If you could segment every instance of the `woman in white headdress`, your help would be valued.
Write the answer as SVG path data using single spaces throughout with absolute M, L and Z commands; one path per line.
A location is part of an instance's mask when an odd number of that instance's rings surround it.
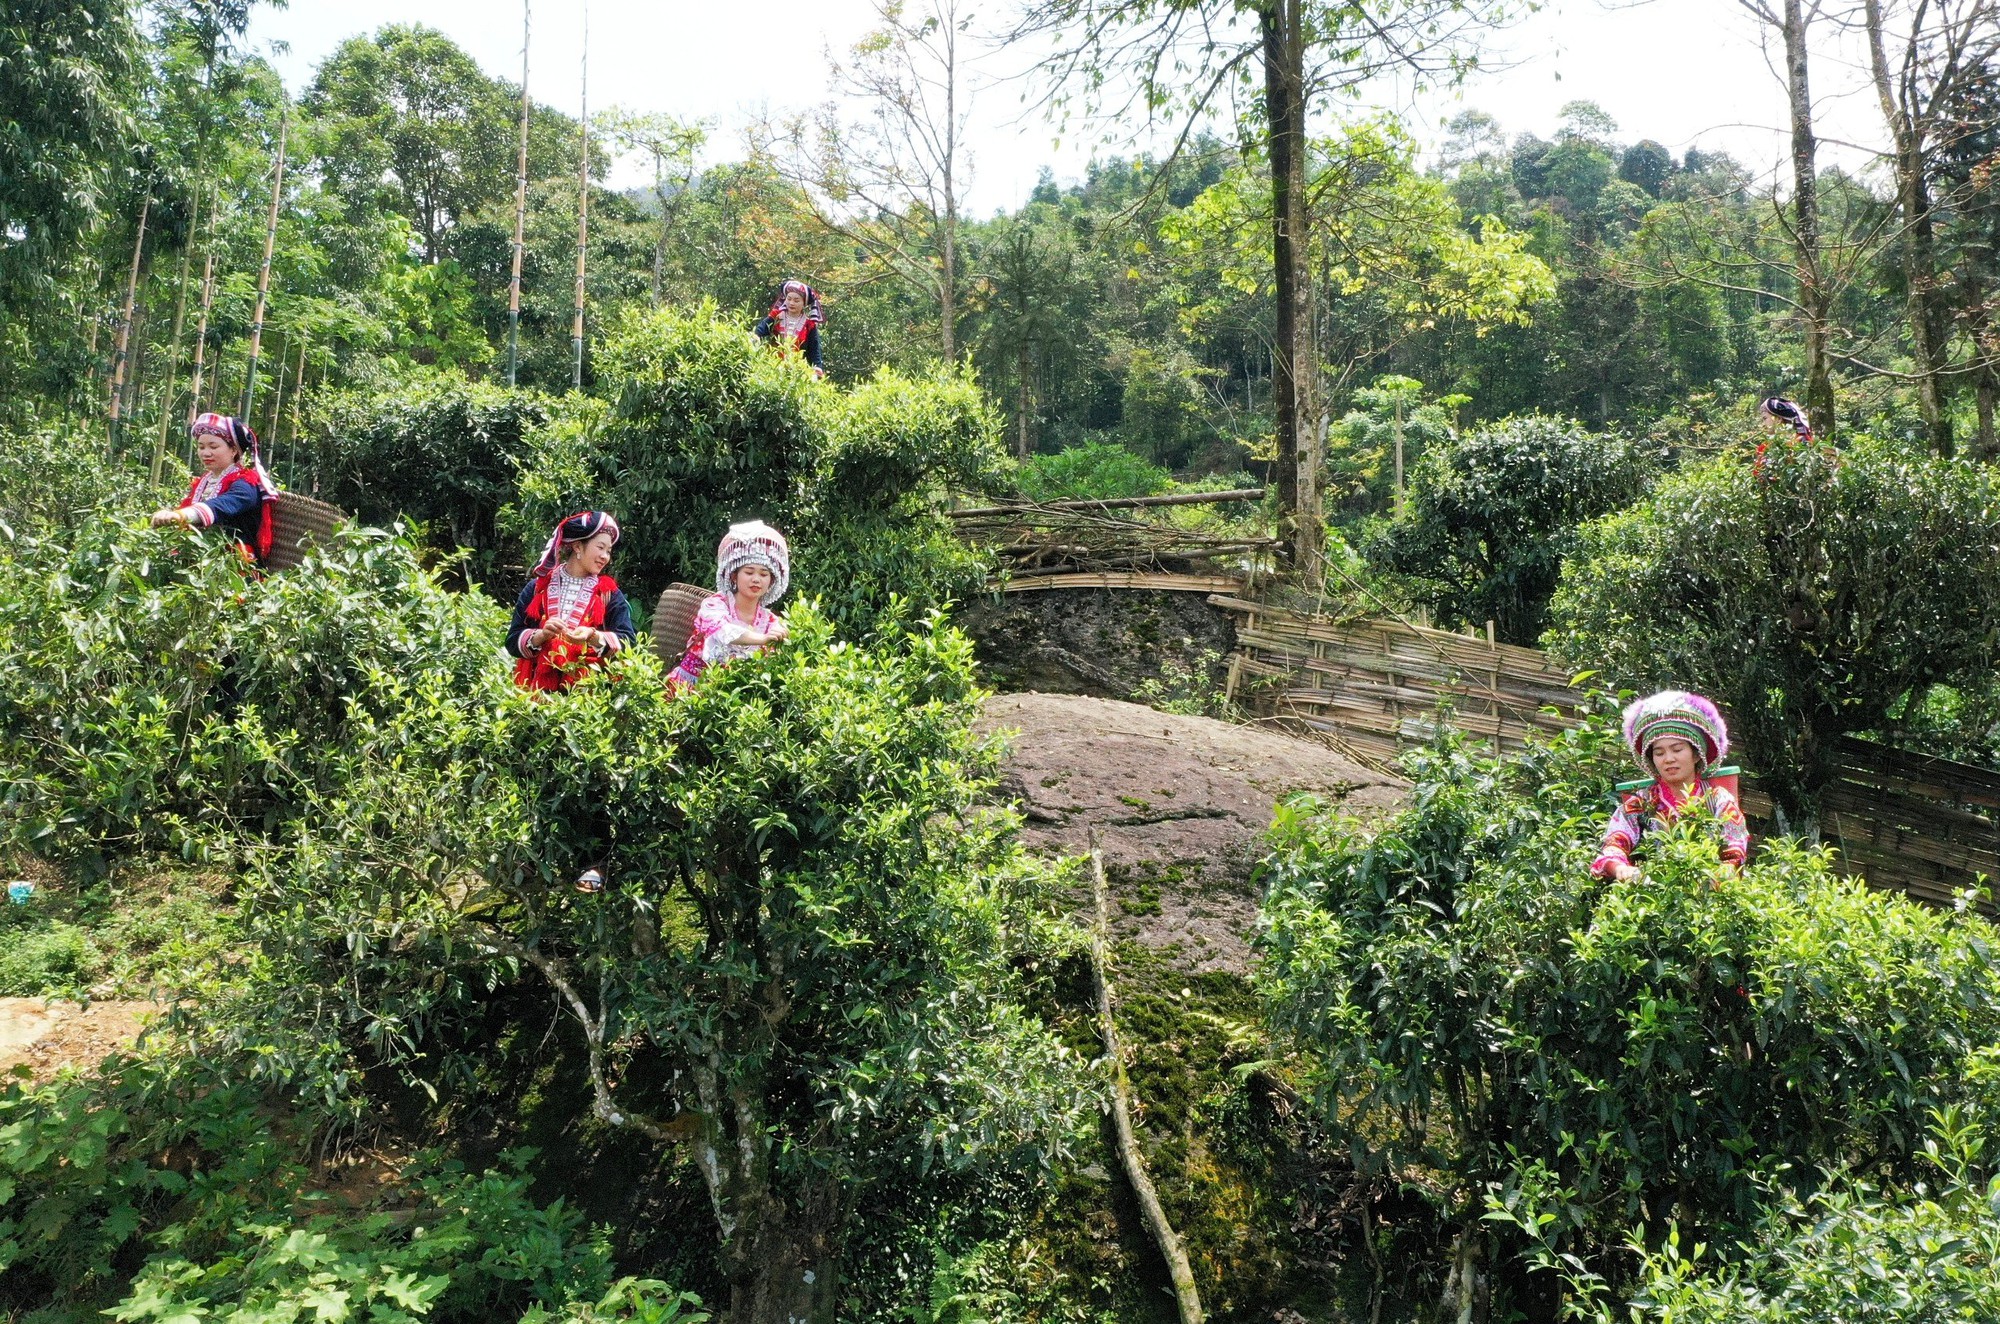
M 699 610 L 683 658 L 669 676 L 669 686 L 676 689 L 692 685 L 709 666 L 752 655 L 788 636 L 787 624 L 770 609 L 789 586 L 789 547 L 782 533 L 759 520 L 731 526 L 718 547 L 716 592 L 705 599 Z

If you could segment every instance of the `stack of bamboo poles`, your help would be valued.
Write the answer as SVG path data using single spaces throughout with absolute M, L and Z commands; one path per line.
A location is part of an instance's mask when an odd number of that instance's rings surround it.
M 1540 651 L 1390 620 L 1336 621 L 1297 614 L 1221 594 L 1208 602 L 1239 617 L 1237 651 L 1230 659 L 1229 689 L 1275 722 L 1316 736 L 1368 763 L 1382 766 L 1404 748 L 1427 741 L 1445 724 L 1507 750 L 1574 724 L 1585 698 Z M 1824 801 L 1821 830 L 1848 872 L 1933 903 L 1948 905 L 1983 876 L 2000 879 L 2000 774 L 1850 738 L 1839 749 L 1837 780 Z M 1742 804 L 1755 832 L 1769 833 L 1775 816 L 1773 801 L 1750 774 L 1742 782 Z
M 950 512 L 960 538 L 991 551 L 1004 577 L 1015 586 L 1040 577 L 1071 577 L 1080 575 L 1173 576 L 1222 574 L 1227 579 L 1240 581 L 1243 571 L 1271 553 L 1279 540 L 1258 536 L 1194 531 L 1124 513 L 1145 508 L 1237 502 L 1261 498 L 1262 488 L 1097 501 L 1019 502 Z M 1102 586 L 1190 588 L 1188 584 L 1143 584 L 1135 581 Z M 1063 587 L 1090 587 L 1078 580 Z

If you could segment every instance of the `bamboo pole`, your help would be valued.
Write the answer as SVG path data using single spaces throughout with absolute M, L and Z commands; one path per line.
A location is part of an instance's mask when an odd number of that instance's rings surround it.
M 221 183 L 218 179 L 210 211 L 200 308 L 195 336 L 195 347 L 187 421 L 190 426 L 201 408 L 206 358 L 206 341 L 215 288 L 215 255 L 220 202 Z
M 115 349 L 114 368 L 110 384 L 108 401 L 107 458 L 112 454 L 120 427 L 124 387 L 127 371 L 130 335 L 134 318 L 138 280 L 149 216 L 153 181 L 149 178 L 138 221 L 119 331 Z
M 523 264 L 528 176 L 528 151 L 531 102 L 528 89 L 530 24 L 530 0 L 523 0 L 522 90 L 517 163 L 517 190 L 509 301 L 507 380 L 510 387 L 517 385 L 521 282 Z
M 572 390 L 581 391 L 583 362 L 589 171 L 589 142 L 587 81 L 588 59 L 588 6 L 586 1 L 583 7 L 583 40 L 581 97 L 579 180 L 579 208 L 572 343 L 573 354 Z
M 155 486 L 162 482 L 167 438 L 176 393 L 192 251 L 200 228 L 200 209 L 198 193 L 196 214 L 182 249 L 177 277 L 177 291 L 170 347 L 169 369 L 165 377 L 160 407 L 159 425 L 149 466 L 150 480 Z
M 274 355 L 278 364 L 277 375 L 267 427 L 262 434 L 265 441 L 266 461 L 267 469 L 275 475 L 277 462 L 276 451 L 276 435 L 278 423 L 282 415 L 286 383 L 286 363 L 284 354 L 280 352 Z
M 273 188 L 267 216 L 267 226 L 251 332 L 251 336 L 238 415 L 248 423 L 255 397 L 257 372 L 275 242 L 275 236 L 284 180 L 289 120 L 288 102 L 281 112 L 281 124 L 275 164 Z
M 1109 930 L 1107 896 L 1102 853 L 1093 843 L 1090 852 L 1096 913 L 1091 952 L 1100 1033 L 1110 1069 L 1113 1094 L 1111 1111 L 1119 1154 L 1150 1234 L 1167 1262 L 1181 1324 L 1202 1324 L 1204 1313 L 1185 1248 L 1167 1216 L 1152 1183 L 1132 1123 L 1131 1095 L 1113 1015 L 1113 998 L 1109 975 Z
M 296 446 L 300 430 L 300 416 L 306 372 L 306 359 L 309 335 L 302 333 L 300 339 L 298 365 L 295 377 L 290 436 L 291 445 Z M 296 466 L 294 466 L 294 478 L 296 478 Z

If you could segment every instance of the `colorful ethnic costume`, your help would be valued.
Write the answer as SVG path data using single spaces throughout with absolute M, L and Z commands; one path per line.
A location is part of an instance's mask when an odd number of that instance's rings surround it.
M 755 334 L 781 350 L 800 352 L 819 377 L 824 375 L 820 330 L 826 319 L 821 295 L 804 281 L 788 280 L 767 314 L 756 323 Z M 792 314 L 786 310 L 786 296 L 794 292 L 801 294 L 805 306 L 799 314 Z
M 585 511 L 568 517 L 556 527 L 531 578 L 518 595 L 506 643 L 507 652 L 516 658 L 516 683 L 538 692 L 564 689 L 576 682 L 588 668 L 616 654 L 635 637 L 629 604 L 613 578 L 607 574 L 574 576 L 562 566 L 562 548 L 587 541 L 608 529 L 615 545 L 620 532 L 615 518 L 603 511 Z M 571 630 L 593 631 L 595 644 L 581 644 L 559 635 L 550 638 L 538 649 L 526 637 L 545 626 L 557 624 Z
M 1794 435 L 1791 445 L 1801 448 L 1811 445 L 1814 439 L 1814 433 L 1807 415 L 1800 405 L 1784 397 L 1770 397 L 1760 401 L 1759 417 L 1791 427 Z M 1753 464 L 1753 476 L 1763 476 L 1766 465 L 1768 441 L 1760 441 L 1756 448 Z
M 747 632 L 768 636 L 778 619 L 768 606 L 783 596 L 789 584 L 789 547 L 782 534 L 759 520 L 731 526 L 719 545 L 715 593 L 706 598 L 699 609 L 683 657 L 670 674 L 669 683 L 674 689 L 692 685 L 709 666 L 755 655 L 763 646 L 739 643 Z M 770 571 L 773 581 L 748 622 L 738 615 L 735 602 L 737 571 L 754 564 Z
M 218 528 L 237 543 L 247 561 L 260 566 L 267 560 L 274 541 L 273 508 L 279 492 L 262 463 L 256 432 L 240 419 L 211 412 L 200 415 L 190 427 L 190 437 L 215 436 L 230 442 L 240 454 L 237 466 L 218 474 L 206 472 L 195 476 L 178 508 L 190 511 L 190 524 L 203 528 Z
M 1601 877 L 1613 877 L 1618 867 L 1631 865 L 1631 855 L 1649 832 L 1671 825 L 1690 804 L 1703 803 L 1719 823 L 1722 837 L 1720 857 L 1724 865 L 1741 866 L 1746 860 L 1750 839 L 1740 806 L 1732 790 L 1709 776 L 1729 749 L 1726 724 L 1714 705 L 1702 696 L 1680 691 L 1664 691 L 1632 703 L 1624 712 L 1623 729 L 1626 742 L 1643 772 L 1655 779 L 1650 785 L 1622 796 L 1605 833 L 1591 872 Z M 1652 759 L 1652 745 L 1666 736 L 1688 741 L 1696 753 L 1696 780 L 1682 787 L 1662 781 Z

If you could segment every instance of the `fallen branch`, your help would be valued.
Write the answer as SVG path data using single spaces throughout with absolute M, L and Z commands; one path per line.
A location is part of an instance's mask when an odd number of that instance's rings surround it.
M 1112 991 L 1108 974 L 1109 953 L 1107 896 L 1101 851 L 1093 847 L 1090 853 L 1096 909 L 1091 955 L 1102 1042 L 1110 1065 L 1112 1090 L 1112 1115 L 1120 1160 L 1140 1206 L 1144 1223 L 1167 1263 L 1174 1290 L 1181 1324 L 1202 1324 L 1204 1314 L 1190 1264 L 1182 1242 L 1169 1221 L 1151 1180 L 1133 1128 L 1131 1094 L 1114 1020 Z

